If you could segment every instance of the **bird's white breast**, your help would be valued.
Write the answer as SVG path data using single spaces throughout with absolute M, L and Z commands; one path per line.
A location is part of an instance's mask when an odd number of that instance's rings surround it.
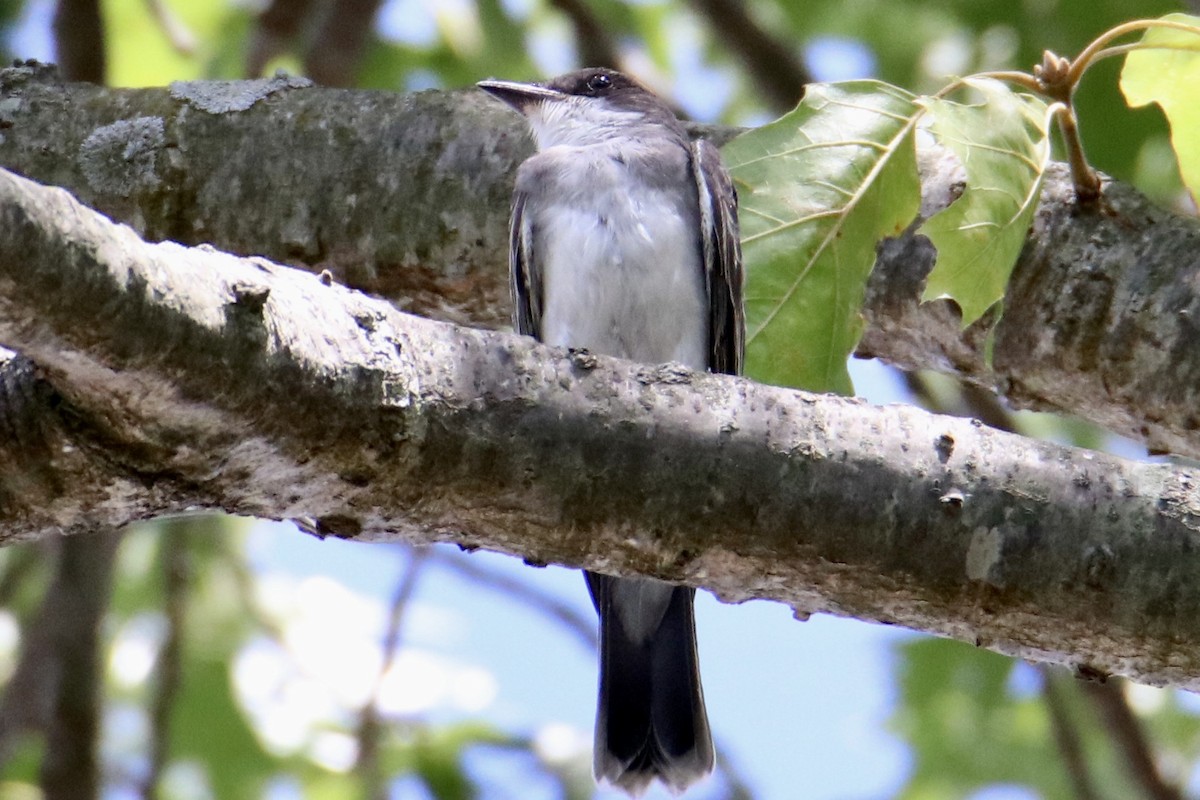
M 649 363 L 676 361 L 701 371 L 707 367 L 708 318 L 696 206 L 688 184 L 671 186 L 649 181 L 629 180 L 628 167 L 601 148 L 578 149 L 552 148 L 536 158 L 568 161 L 537 170 L 544 177 L 530 198 L 535 256 L 543 274 L 542 340 L 546 342 Z

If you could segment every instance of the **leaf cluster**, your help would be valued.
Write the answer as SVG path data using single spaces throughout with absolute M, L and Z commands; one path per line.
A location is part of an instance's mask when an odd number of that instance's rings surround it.
M 1033 73 L 993 72 L 956 80 L 933 95 L 919 96 L 873 80 L 811 86 L 798 108 L 778 120 L 743 134 L 725 147 L 724 154 L 739 192 L 747 277 L 747 373 L 762 381 L 819 391 L 852 392 L 845 365 L 863 331 L 860 310 L 877 243 L 914 225 L 937 249 L 937 259 L 927 283 L 923 300 L 954 302 L 965 328 L 999 307 L 1034 215 L 1051 155 L 1051 134 L 1056 121 L 1063 136 L 1080 204 L 1088 207 L 1100 199 L 1100 180 L 1084 157 L 1073 97 L 1088 68 L 1109 56 L 1127 55 L 1121 83 L 1131 105 L 1160 104 L 1172 125 L 1172 140 L 1186 185 L 1195 197 L 1200 191 L 1200 118 L 1191 88 L 1200 74 L 1200 18 L 1174 13 L 1162 19 L 1126 23 L 1101 36 L 1072 61 L 1048 52 Z M 926 219 L 918 219 L 921 197 L 916 151 L 919 134 L 927 135 L 956 157 L 963 175 L 961 195 Z M 1145 30 L 1138 43 L 1109 47 L 1111 40 Z

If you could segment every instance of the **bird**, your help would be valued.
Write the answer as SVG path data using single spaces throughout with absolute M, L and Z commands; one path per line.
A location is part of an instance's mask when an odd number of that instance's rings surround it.
M 509 259 L 516 331 L 550 344 L 652 364 L 676 362 L 696 370 L 740 375 L 744 358 L 743 269 L 739 242 L 736 192 L 715 145 L 703 139 L 693 142 L 668 104 L 633 78 L 608 68 L 587 68 L 536 84 L 486 79 L 477 86 L 522 114 L 536 142 L 536 152 L 518 167 L 511 210 Z M 615 577 L 588 571 L 585 580 L 599 617 L 600 664 L 592 769 L 597 780 L 637 798 L 657 779 L 676 795 L 712 772 L 715 757 L 699 671 L 693 605 L 695 589 L 650 578 Z

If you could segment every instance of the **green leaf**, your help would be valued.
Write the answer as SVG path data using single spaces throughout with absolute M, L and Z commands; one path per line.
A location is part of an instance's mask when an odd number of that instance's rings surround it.
M 991 784 L 1015 784 L 1047 789 L 1046 797 L 1068 797 L 1061 767 L 1050 737 L 1050 724 L 1037 697 L 1019 698 L 1009 693 L 1008 684 L 1016 662 L 1007 657 L 952 641 L 922 637 L 905 641 L 897 648 L 902 658 L 898 672 L 899 696 L 891 726 L 913 746 L 914 760 L 906 786 L 896 795 L 901 798 L 960 798 Z
M 1164 16 L 1162 20 L 1191 26 L 1193 31 L 1158 27 L 1147 29 L 1137 48 L 1127 54 L 1119 83 L 1128 104 L 1134 108 L 1157 102 L 1170 123 L 1172 145 L 1177 157 L 1182 179 L 1195 201 L 1200 202 L 1200 105 L 1197 101 L 1196 88 L 1200 83 L 1200 17 L 1177 13 Z
M 854 81 L 809 87 L 801 105 L 780 119 L 738 137 L 724 148 L 724 157 L 739 191 L 742 244 L 746 268 L 747 374 L 762 382 L 849 394 L 853 391 L 845 363 L 862 334 L 861 308 L 867 279 L 874 264 L 876 243 L 883 237 L 899 234 L 917 214 L 920 193 L 912 131 L 920 110 L 909 93 L 878 81 Z
M 41 799 L 41 793 L 34 788 L 39 783 L 39 775 L 46 753 L 45 737 L 41 733 L 27 732 L 17 734 L 7 745 L 4 762 L 0 764 L 0 800 L 23 797 L 22 792 L 27 790 L 35 792 L 27 797 Z
M 171 722 L 171 758 L 189 760 L 208 767 L 208 777 L 217 797 L 229 800 L 258 797 L 262 787 L 279 766 L 278 762 L 265 752 L 233 694 L 228 665 L 222 661 L 189 659 L 186 664 L 179 693 L 176 697 Z
M 1075 732 L 1087 770 L 1101 798 L 1124 798 L 1140 796 L 1131 784 L 1105 727 L 1095 724 L 1094 710 L 1066 669 L 1039 670 L 1010 658 L 958 642 L 922 637 L 909 639 L 899 645 L 898 696 L 890 726 L 910 744 L 914 758 L 906 784 L 895 796 L 900 800 L 922 800 L 972 797 L 988 786 L 1026 786 L 1037 798 L 1075 797 L 1055 739 L 1054 720 L 1044 699 L 1048 680 L 1059 688 L 1060 708 L 1068 727 Z
M 961 196 L 945 209 L 931 217 L 917 231 L 931 240 L 937 250 L 937 260 L 927 283 L 922 300 L 952 298 L 962 310 L 962 327 L 970 325 L 1003 297 L 1012 269 L 1023 246 L 1038 199 L 1050 154 L 1047 103 L 1031 95 L 1013 93 L 1005 84 L 989 79 L 967 79 L 962 82 L 982 95 L 981 101 L 965 104 L 930 97 L 918 101 L 929 111 L 932 134 L 958 157 L 966 171 L 966 186 Z
M 204 51 L 214 43 L 223 21 L 230 12 L 232 4 L 224 0 L 175 0 L 165 5 L 165 14 L 174 18 L 187 39 L 194 39 L 194 52 L 183 52 L 175 46 L 161 18 L 149 12 L 144 0 L 107 0 L 104 5 L 106 47 L 109 57 L 108 82 L 115 86 L 161 86 L 172 80 L 188 80 L 203 77 Z

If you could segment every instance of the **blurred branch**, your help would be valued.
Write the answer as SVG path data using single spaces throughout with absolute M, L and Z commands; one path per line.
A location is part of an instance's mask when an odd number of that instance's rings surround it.
M 382 774 L 379 755 L 381 731 L 381 723 L 378 702 L 380 693 L 388 672 L 395 662 L 400 646 L 403 619 L 415 592 L 429 553 L 428 548 L 408 548 L 409 556 L 407 567 L 396 588 L 390 607 L 388 624 L 382 648 L 383 656 L 379 672 L 367 702 L 360 712 L 358 731 L 358 756 L 355 769 L 363 784 L 362 796 L 370 800 L 385 800 L 388 796 L 388 778 Z
M 256 631 L 282 646 L 286 646 L 285 632 L 282 625 L 275 619 L 263 613 L 260 607 L 260 600 L 256 593 L 258 578 L 248 563 L 245 554 L 230 547 L 231 536 L 220 536 L 219 555 L 224 567 L 232 576 L 239 603 Z
M 707 20 L 716 41 L 731 49 L 741 60 L 753 82 L 772 108 L 780 112 L 792 109 L 803 97 L 806 85 L 811 79 L 806 69 L 790 44 L 771 35 L 752 18 L 745 0 L 689 0 L 690 5 Z
M 1039 670 L 1042 680 L 1042 699 L 1048 713 L 1054 738 L 1073 789 L 1076 800 L 1096 800 L 1100 797 L 1091 778 L 1078 733 L 1076 722 L 1072 718 L 1064 692 L 1064 683 L 1054 674 L 1054 669 L 1042 665 Z
M 551 594 L 541 591 L 525 581 L 519 580 L 472 560 L 468 554 L 457 554 L 440 550 L 430 550 L 429 557 L 433 563 L 477 583 L 481 586 L 508 596 L 531 607 L 563 625 L 589 650 L 594 651 L 597 646 L 597 633 L 594 619 L 579 613 L 574 607 Z
M 301 30 L 310 22 L 310 18 L 320 6 L 319 0 L 273 0 L 260 15 L 251 34 L 246 56 L 245 77 L 257 78 L 262 75 L 269 61 L 285 51 L 291 42 L 299 36 Z
M 58 0 L 52 24 L 55 42 L 55 51 L 58 67 L 64 79 L 102 84 L 106 81 L 106 59 L 103 20 L 98 0 Z
M 550 0 L 550 5 L 568 18 L 573 28 L 575 43 L 582 66 L 621 69 L 621 61 L 616 43 L 599 17 L 594 13 L 586 0 Z
M 925 373 L 907 370 L 899 370 L 906 387 L 913 395 L 918 405 L 933 412 L 975 418 L 993 429 L 1014 433 L 1020 432 L 1011 413 L 1000 403 L 998 397 L 989 389 L 963 381 L 954 382 L 959 395 L 956 403 L 947 403 L 938 398 Z
M 251 37 L 247 53 L 245 76 L 253 78 L 261 76 L 270 60 L 291 48 L 303 50 L 303 66 L 305 74 L 317 83 L 331 87 L 348 87 L 353 85 L 366 45 L 372 36 L 374 20 L 383 0 L 274 0 L 259 16 Z
M 54 633 L 61 599 L 55 600 L 49 587 L 44 593 L 37 611 L 22 627 L 20 654 L 14 671 L 0 700 L 0 767 L 12 756 L 21 734 L 46 731 L 57 689 L 61 667 L 56 658 Z M 43 557 L 52 557 L 56 565 L 61 558 L 63 540 L 45 540 L 38 549 Z
M 725 783 L 725 789 L 724 800 L 754 800 L 754 795 L 750 786 L 728 756 L 729 748 L 718 746 L 716 750 L 716 758 L 718 773 Z
M 372 35 L 374 18 L 382 4 L 381 0 L 334 0 L 309 45 L 304 61 L 306 75 L 318 83 L 329 87 L 349 87 L 353 85 L 366 45 Z
M 99 770 L 100 701 L 105 663 L 100 650 L 101 623 L 110 600 L 113 570 L 122 532 L 105 530 L 64 540 L 55 578 L 48 591 L 45 603 L 48 610 L 41 622 L 50 627 L 53 643 L 47 666 L 55 671 L 54 692 L 46 728 L 46 750 L 41 766 L 41 786 L 46 800 L 86 800 L 99 797 L 101 776 Z
M 1083 680 L 1080 684 L 1085 695 L 1089 697 L 1097 710 L 1124 761 L 1128 773 L 1135 784 L 1141 788 L 1145 797 L 1154 800 L 1183 800 L 1183 795 L 1178 788 L 1167 783 L 1159 772 L 1143 728 L 1130 708 L 1124 693 L 1123 681 L 1111 680 L 1104 682 Z
M 158 654 L 150 713 L 151 722 L 149 764 L 145 775 L 140 782 L 140 796 L 146 800 L 156 800 L 160 795 L 160 781 L 170 753 L 171 719 L 181 684 L 183 651 L 186 618 L 193 566 L 190 549 L 189 534 L 195 520 L 185 517 L 163 519 L 159 532 L 160 558 L 167 632 Z
M 196 36 L 173 10 L 166 0 L 146 0 L 147 9 L 172 48 L 181 55 L 190 57 L 196 54 L 198 45 Z

